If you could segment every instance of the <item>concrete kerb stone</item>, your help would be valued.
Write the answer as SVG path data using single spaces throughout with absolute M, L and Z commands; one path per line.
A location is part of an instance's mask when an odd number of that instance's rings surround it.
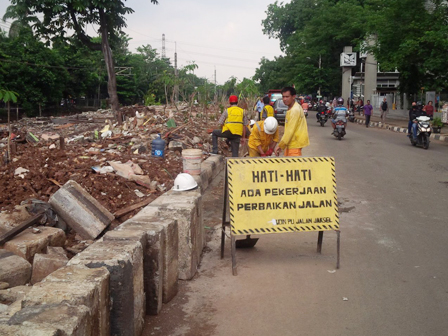
M 178 232 L 177 221 L 173 219 L 166 219 L 158 217 L 142 216 L 137 216 L 127 221 L 118 227 L 117 230 L 145 230 L 147 237 L 147 247 L 144 253 L 144 276 L 146 297 L 147 311 L 148 314 L 155 315 L 159 313 L 162 307 L 162 302 L 166 303 L 175 297 L 178 291 Z
M 84 239 L 95 239 L 110 224 L 114 217 L 108 210 L 82 188 L 79 184 L 74 181 L 70 180 L 66 184 L 50 197 L 49 203 L 59 216 Z
M 32 274 L 31 281 L 31 285 L 41 281 L 47 276 L 58 269 L 65 266 L 68 262 L 68 259 L 66 255 L 58 254 L 38 254 L 40 253 L 34 255 Z
M 54 272 L 45 278 L 42 282 L 35 284 L 22 300 L 22 308 L 31 307 L 46 304 L 55 304 L 66 303 L 75 306 L 85 306 L 89 308 L 89 313 L 92 317 L 91 327 L 92 331 L 92 335 L 105 336 L 110 336 L 110 320 L 109 277 L 110 279 L 109 271 L 104 267 L 96 268 L 92 269 L 82 265 L 66 266 Z
M 140 335 L 143 328 L 145 306 L 145 302 L 143 278 L 143 252 L 142 243 L 135 241 L 98 241 L 93 244 L 70 260 L 69 265 L 84 265 L 90 268 L 95 268 L 106 267 L 110 274 L 110 298 L 111 302 L 110 321 L 112 335 L 131 336 Z M 135 311 L 141 312 L 141 314 L 136 316 Z
M 12 252 L 0 249 L 0 282 L 5 282 L 9 284 L 9 287 L 13 287 L 17 286 L 24 285 L 29 281 L 31 277 L 32 267 L 30 263 L 26 260 L 21 257 L 16 255 Z
M 32 327 L 20 326 L 13 326 L 5 324 L 0 324 L 0 335 L 5 336 L 61 336 L 60 330 L 54 327 L 49 327 L 39 326 L 33 325 Z
M 65 234 L 63 230 L 51 227 L 46 227 L 40 226 L 38 228 L 40 232 L 35 234 L 29 230 L 23 232 L 4 244 L 4 249 L 12 252 L 22 257 L 31 263 L 32 263 L 34 255 L 37 253 L 42 253 L 46 250 L 47 246 L 64 246 L 66 238 Z
M 180 192 L 169 191 L 164 194 L 151 203 L 147 207 L 156 207 L 162 216 L 169 217 L 176 219 L 178 224 L 179 246 L 178 256 L 179 264 L 179 279 L 186 280 L 190 280 L 196 273 L 202 251 L 205 244 L 205 234 L 203 224 L 202 196 L 199 190 L 193 190 Z
M 33 306 L 24 308 L 12 316 L 8 322 L 8 325 L 25 327 L 18 330 L 22 329 L 39 330 L 46 329 L 51 332 L 45 335 L 83 336 L 94 336 L 92 325 L 92 318 L 89 308 L 83 305 L 73 306 L 66 303 L 58 304 L 45 304 L 37 306 Z M 12 335 L 17 336 L 17 334 L 9 334 Z M 28 335 L 36 335 L 37 333 Z M 57 331 L 54 334 L 53 330 Z

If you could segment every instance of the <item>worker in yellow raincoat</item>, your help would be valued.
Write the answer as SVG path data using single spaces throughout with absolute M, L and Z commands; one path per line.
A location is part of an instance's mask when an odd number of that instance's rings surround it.
M 269 117 L 265 120 L 256 122 L 252 128 L 251 133 L 248 144 L 249 148 L 249 156 L 251 157 L 270 156 L 279 140 L 278 121 L 273 117 Z
M 284 156 L 302 156 L 302 148 L 303 148 L 309 145 L 309 139 L 306 119 L 302 107 L 295 101 L 296 93 L 295 87 L 285 87 L 282 91 L 282 97 L 284 104 L 288 106 L 288 110 L 286 114 L 284 135 L 275 148 L 275 154 L 278 156 L 281 150 L 284 150 Z
M 268 117 L 274 117 L 274 110 L 272 106 L 270 104 L 270 100 L 269 96 L 264 96 L 263 99 L 264 106 L 261 112 L 261 118 L 258 120 L 264 120 Z

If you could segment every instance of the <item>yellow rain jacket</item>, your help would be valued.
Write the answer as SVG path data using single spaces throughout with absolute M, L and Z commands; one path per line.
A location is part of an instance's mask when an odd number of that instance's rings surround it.
M 284 135 L 280 141 L 279 146 L 282 149 L 288 148 L 289 149 L 299 148 L 303 148 L 309 145 L 309 139 L 306 119 L 302 107 L 296 102 L 292 108 L 288 110 L 286 114 Z
M 258 146 L 262 146 L 263 152 L 266 152 L 269 148 L 269 146 L 272 141 L 277 142 L 279 141 L 279 132 L 278 127 L 274 134 L 270 135 L 264 132 L 264 121 L 258 121 L 253 127 L 249 138 L 248 147 L 258 151 Z
M 227 118 L 222 129 L 222 133 L 228 130 L 233 134 L 242 136 L 243 132 L 243 126 L 244 110 L 236 106 L 232 106 L 227 109 L 227 114 L 228 112 Z
M 274 117 L 274 110 L 272 106 L 270 105 L 265 105 L 262 112 L 262 117 L 265 118 L 270 117 Z

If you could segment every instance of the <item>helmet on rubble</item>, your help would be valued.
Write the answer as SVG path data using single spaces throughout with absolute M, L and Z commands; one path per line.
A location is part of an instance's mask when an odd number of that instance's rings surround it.
M 235 95 L 231 95 L 229 98 L 229 103 L 238 103 L 238 97 Z
M 255 124 L 255 120 L 253 119 L 251 119 L 250 122 L 250 126 L 254 125 Z
M 273 134 L 276 132 L 278 125 L 277 119 L 273 117 L 269 117 L 265 119 L 264 124 L 264 132 L 267 134 Z
M 337 105 L 344 105 L 344 99 L 342 97 L 338 97 L 340 98 L 337 98 Z
M 197 187 L 198 185 L 197 183 L 191 175 L 186 173 L 179 173 L 174 181 L 174 185 L 172 189 L 174 191 L 184 191 L 193 189 Z

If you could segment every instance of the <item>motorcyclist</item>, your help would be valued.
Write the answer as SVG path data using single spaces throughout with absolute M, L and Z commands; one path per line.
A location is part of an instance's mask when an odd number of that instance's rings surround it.
M 410 107 L 409 114 L 408 131 L 408 138 L 409 136 L 410 138 L 412 129 L 413 121 L 415 118 L 415 113 L 417 109 L 417 105 L 416 102 L 412 102 L 411 109 Z
M 319 120 L 319 116 L 322 112 L 326 113 L 327 109 L 327 108 L 324 103 L 323 100 L 320 100 L 317 108 L 317 115 L 316 113 L 317 122 L 321 121 Z
M 423 110 L 423 106 L 421 101 L 418 101 L 416 105 L 417 107 L 414 111 L 413 116 L 412 114 L 413 120 L 412 128 L 413 134 L 413 139 L 416 140 L 417 140 L 417 134 L 418 122 L 417 118 L 421 116 L 426 116 L 426 111 Z
M 333 109 L 333 113 L 331 122 L 332 124 L 332 128 L 335 129 L 336 127 L 336 123 L 338 120 L 342 120 L 346 129 L 347 125 L 347 121 L 346 117 L 348 116 L 348 111 L 346 107 L 344 107 L 344 100 L 342 97 L 338 97 L 340 98 L 337 98 L 336 103 L 337 106 Z

